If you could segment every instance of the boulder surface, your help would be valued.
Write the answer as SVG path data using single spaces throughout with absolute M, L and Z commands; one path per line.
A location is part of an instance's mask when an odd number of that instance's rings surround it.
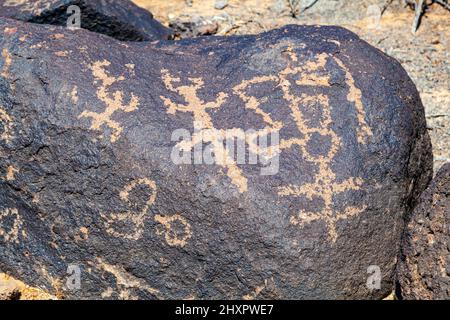
M 290 26 L 254 36 L 216 37 L 149 43 L 120 42 L 100 34 L 2 19 L 0 23 L 1 58 L 0 63 L 0 270 L 35 287 L 44 288 L 52 295 L 65 298 L 222 299 L 379 299 L 391 293 L 405 216 L 432 176 L 432 157 L 423 108 L 415 86 L 399 63 L 340 27 Z M 245 147 L 244 159 L 239 159 L 223 142 L 227 137 Z
M 410 221 L 407 226 L 402 249 L 402 258 L 399 264 L 399 280 L 402 298 L 410 300 L 450 300 L 450 164 L 446 164 L 439 171 L 428 188 L 421 196 L 419 204 L 414 210 Z
M 111 36 L 119 40 L 128 41 L 151 41 L 163 39 L 168 39 L 171 35 L 170 29 L 166 28 L 153 18 L 152 14 L 146 10 L 135 5 L 132 1 L 126 0 L 0 0 L 0 16 L 13 19 L 35 23 L 63 26 L 72 25 L 74 14 L 80 13 L 80 24 L 81 28 Z M 67 11 L 72 6 L 76 6 L 78 9 Z

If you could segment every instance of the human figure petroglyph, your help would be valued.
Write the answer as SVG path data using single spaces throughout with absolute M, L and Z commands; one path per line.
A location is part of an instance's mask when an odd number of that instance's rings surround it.
M 203 142 L 211 144 L 218 165 L 225 167 L 227 171 L 227 175 L 231 180 L 232 184 L 236 186 L 241 193 L 247 191 L 247 178 L 245 178 L 241 170 L 236 163 L 228 154 L 226 149 L 223 144 L 223 140 L 228 136 L 225 130 L 216 130 L 210 116 L 207 111 L 210 109 L 216 109 L 221 107 L 224 103 L 228 95 L 222 92 L 219 93 L 215 101 L 207 102 L 200 99 L 197 92 L 204 86 L 203 80 L 199 78 L 189 78 L 191 85 L 180 85 L 176 88 L 174 83 L 180 83 L 182 79 L 172 77 L 168 70 L 164 69 L 161 71 L 163 80 L 167 90 L 177 93 L 184 98 L 186 104 L 177 104 L 168 98 L 163 96 L 160 97 L 167 108 L 167 113 L 174 114 L 178 111 L 192 113 L 195 132 L 194 133 L 191 141 L 183 141 L 178 144 L 179 149 L 187 151 L 192 150 L 195 146 Z M 237 129 L 235 135 L 242 134 Z
M 1 53 L 3 60 L 3 66 L 1 74 L 1 76 L 5 78 L 9 77 L 9 70 L 12 64 L 12 56 L 8 49 L 4 48 L 3 50 L 2 48 L 2 55 Z
M 119 138 L 123 130 L 123 129 L 119 122 L 112 119 L 112 116 L 118 111 L 122 111 L 128 113 L 137 110 L 139 105 L 139 99 L 132 92 L 128 104 L 124 104 L 124 92 L 119 90 L 112 92 L 108 91 L 114 83 L 125 80 L 124 76 L 115 77 L 110 75 L 105 68 L 111 65 L 110 61 L 104 60 L 102 61 L 97 61 L 90 65 L 89 67 L 95 79 L 95 83 L 101 83 L 96 92 L 98 99 L 106 105 L 105 111 L 101 113 L 85 110 L 79 116 L 79 118 L 87 117 L 92 119 L 91 130 L 100 130 L 103 125 L 108 126 L 111 130 L 110 142 L 116 142 Z
M 0 212 L 0 236 L 8 243 L 19 243 L 19 237 L 20 233 L 25 234 L 25 233 L 22 229 L 23 225 L 23 221 L 21 216 L 19 214 L 18 209 L 14 208 L 6 208 Z M 10 227 L 6 227 L 6 219 L 12 219 L 13 215 L 14 217 L 13 222 Z

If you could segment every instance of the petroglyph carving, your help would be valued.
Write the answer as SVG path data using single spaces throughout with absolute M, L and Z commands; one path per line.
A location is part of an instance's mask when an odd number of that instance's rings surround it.
M 92 118 L 92 123 L 90 128 L 93 130 L 100 130 L 103 125 L 108 126 L 111 130 L 110 142 L 116 142 L 122 133 L 123 129 L 119 122 L 112 119 L 112 116 L 118 111 L 122 111 L 128 113 L 137 110 L 139 105 L 139 99 L 132 92 L 128 104 L 124 104 L 124 95 L 123 91 L 118 90 L 110 93 L 110 87 L 117 82 L 126 80 L 124 76 L 115 77 L 111 75 L 104 69 L 112 64 L 108 61 L 104 60 L 105 61 L 98 61 L 89 66 L 95 79 L 95 83 L 99 82 L 101 83 L 97 90 L 97 98 L 106 105 L 104 112 L 100 113 L 86 110 L 78 116 L 80 118 L 85 117 Z
M 101 216 L 105 220 L 106 230 L 109 234 L 115 237 L 131 240 L 137 240 L 141 238 L 144 230 L 144 224 L 146 216 L 151 206 L 156 201 L 156 185 L 154 181 L 146 178 L 142 178 L 127 185 L 119 194 L 121 200 L 127 204 L 131 204 L 129 199 L 131 191 L 139 187 L 147 187 L 151 193 L 148 198 L 142 210 L 138 212 L 127 211 L 123 212 L 109 214 L 107 215 L 102 213 Z M 132 232 L 118 231 L 114 225 L 122 223 L 133 225 L 134 230 Z
M 373 135 L 365 119 L 365 111 L 361 100 L 362 95 L 348 69 L 341 60 L 325 53 L 319 54 L 313 59 L 300 62 L 295 52 L 289 47 L 283 52 L 287 55 L 288 65 L 278 75 L 260 76 L 244 81 L 233 88 L 233 93 L 243 100 L 246 108 L 252 110 L 263 120 L 266 125 L 264 129 L 256 132 L 254 136 L 245 140 L 253 152 L 271 157 L 287 149 L 296 148 L 304 159 L 317 165 L 318 171 L 315 176 L 314 182 L 301 185 L 288 185 L 280 187 L 278 191 L 280 196 L 306 197 L 310 201 L 318 197 L 323 203 L 323 208 L 318 212 L 301 212 L 289 219 L 292 224 L 301 226 L 317 221 L 324 221 L 327 227 L 329 237 L 334 243 L 337 238 L 336 223 L 363 212 L 366 208 L 347 207 L 338 212 L 334 209 L 334 197 L 342 193 L 360 189 L 363 183 L 363 179 L 356 177 L 351 177 L 339 183 L 331 166 L 334 159 L 341 146 L 342 140 L 332 128 L 331 107 L 327 96 L 323 94 L 311 95 L 304 93 L 300 95 L 292 93 L 293 86 L 316 86 L 329 87 L 329 77 L 324 70 L 326 65 L 331 59 L 343 70 L 348 88 L 347 100 L 355 105 L 358 124 L 356 131 L 357 140 L 360 144 L 364 144 L 367 138 Z M 166 70 L 162 70 L 162 78 L 167 90 L 177 93 L 184 98 L 186 104 L 177 104 L 168 98 L 161 96 L 169 114 L 177 112 L 189 112 L 193 114 L 194 122 L 194 128 L 200 133 L 208 133 L 209 141 L 214 147 L 214 151 L 227 157 L 226 151 L 222 144 L 213 145 L 219 140 L 218 135 L 234 132 L 244 132 L 239 128 L 224 130 L 215 130 L 211 117 L 207 111 L 216 108 L 221 108 L 225 103 L 228 95 L 221 91 L 217 96 L 216 101 L 206 103 L 198 97 L 198 90 L 203 88 L 204 82 L 201 78 L 189 78 L 190 85 L 180 85 L 175 88 L 175 83 L 180 83 L 182 79 L 174 77 Z M 269 82 L 282 90 L 283 98 L 287 101 L 291 116 L 299 132 L 299 137 L 287 138 L 281 138 L 279 148 L 275 149 L 267 148 L 263 150 L 258 149 L 255 138 L 274 132 L 279 132 L 284 126 L 283 122 L 273 120 L 270 114 L 261 109 L 260 105 L 262 100 L 247 94 L 246 90 L 253 85 L 259 84 Z M 247 191 L 247 179 L 237 165 L 232 161 L 220 164 L 228 169 L 227 174 L 238 188 L 240 192 Z M 323 137 L 330 140 L 330 148 L 326 154 L 314 154 L 308 150 L 308 144 L 315 136 Z M 317 127 L 312 127 L 305 117 L 301 107 L 311 109 L 318 104 L 322 113 L 320 122 Z M 183 150 L 191 150 L 196 144 L 201 142 L 201 134 L 194 134 L 192 141 L 181 141 L 178 146 Z
M 166 241 L 168 245 L 173 246 L 184 247 L 187 243 L 187 241 L 191 238 L 192 234 L 191 227 L 189 223 L 185 218 L 178 214 L 170 216 L 155 215 L 155 221 L 161 224 L 164 228 L 164 230 L 158 230 L 157 233 L 159 235 L 164 235 Z M 176 223 L 180 224 L 183 230 L 178 230 L 175 226 Z
M 19 235 L 23 225 L 23 221 L 18 212 L 17 208 L 7 208 L 0 212 L 0 237 L 3 237 L 4 240 L 9 243 L 19 243 Z M 9 228 L 6 226 L 7 220 L 13 221 L 10 227 Z
M 12 119 L 1 106 L 0 108 L 0 140 L 3 140 L 7 142 L 7 143 L 11 141 L 12 137 L 11 135 L 12 127 Z
M 8 49 L 4 48 L 2 51 L 2 55 L 3 61 L 4 59 L 3 66 L 1 76 L 5 78 L 9 77 L 9 70 L 12 64 L 12 57 Z
M 162 299 L 162 297 L 159 290 L 155 289 L 150 286 L 143 280 L 136 277 L 130 273 L 126 271 L 123 267 L 111 265 L 105 262 L 100 258 L 96 258 L 96 266 L 101 269 L 111 274 L 115 277 L 117 286 L 120 289 L 119 296 L 124 299 L 128 299 L 130 298 L 128 289 L 134 288 L 146 291 L 159 299 Z M 108 287 L 108 292 L 105 294 L 111 296 L 113 289 Z
M 11 181 L 15 180 L 15 174 L 19 172 L 20 171 L 13 166 L 8 166 L 7 171 L 6 177 L 6 181 Z
M 213 109 L 221 108 L 229 95 L 223 92 L 218 93 L 216 101 L 206 102 L 199 98 L 198 91 L 203 88 L 204 84 L 203 80 L 199 78 L 187 78 L 192 85 L 180 85 L 176 88 L 174 83 L 180 83 L 182 79 L 172 77 L 168 70 L 163 69 L 162 72 L 162 78 L 167 89 L 180 95 L 184 99 L 186 104 L 177 104 L 167 97 L 162 96 L 160 97 L 167 108 L 167 113 L 174 114 L 178 111 L 193 113 L 194 133 L 191 141 L 182 141 L 176 145 L 181 150 L 188 151 L 193 150 L 196 145 L 202 143 L 210 143 L 215 157 L 216 164 L 225 168 L 227 176 L 230 178 L 232 184 L 242 193 L 248 191 L 248 180 L 243 173 L 222 142 L 233 138 L 244 141 L 249 145 L 249 150 L 253 153 L 269 159 L 277 155 L 277 150 L 278 146 L 272 146 L 264 148 L 258 147 L 257 138 L 264 136 L 279 130 L 281 127 L 281 123 L 272 121 L 267 113 L 260 109 L 257 99 L 246 95 L 243 91 L 252 81 L 242 83 L 234 88 L 234 92 L 238 95 L 246 102 L 247 108 L 254 110 L 256 114 L 260 115 L 267 124 L 266 128 L 247 134 L 241 128 L 223 129 L 216 129 L 208 110 Z M 253 82 L 261 82 L 271 80 L 269 78 L 254 79 Z

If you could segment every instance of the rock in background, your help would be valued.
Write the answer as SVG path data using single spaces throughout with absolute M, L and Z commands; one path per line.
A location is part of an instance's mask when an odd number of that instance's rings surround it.
M 119 40 L 130 41 L 142 41 L 168 39 L 171 35 L 171 31 L 163 26 L 157 21 L 153 17 L 151 13 L 137 6 L 133 2 L 126 0 L 0 0 L 0 16 L 25 21 L 36 23 L 66 26 L 69 19 L 76 11 L 67 12 L 69 7 L 74 5 L 80 9 L 81 27 L 91 31 L 106 34 Z
M 34 286 L 44 288 L 53 295 L 69 298 L 141 299 L 208 298 L 241 299 L 334 299 L 383 298 L 392 291 L 404 217 L 431 177 L 432 158 L 423 109 L 417 91 L 401 65 L 341 27 L 290 26 L 259 35 L 227 38 L 218 37 L 159 43 L 124 43 L 98 34 L 3 19 L 0 23 L 2 52 L 0 90 L 2 129 L 0 143 L 0 228 L 0 269 Z M 258 136 L 280 133 L 279 170 L 273 177 L 260 175 L 264 166 L 221 162 L 214 164 L 174 164 L 170 156 L 175 147 L 194 150 L 201 132 L 216 155 L 228 155 L 219 139 L 226 133 L 241 137 L 240 131 L 254 128 Z M 78 269 L 81 273 L 80 289 L 67 286 L 68 271 Z M 173 131 L 184 128 L 193 135 L 182 144 L 171 140 Z M 380 272 L 380 288 L 366 285 L 376 266 Z M 248 147 L 259 156 L 268 157 L 269 150 L 256 148 L 253 140 L 246 140 Z
M 450 164 L 446 164 L 441 169 L 421 197 L 420 202 L 413 212 L 411 219 L 407 227 L 403 247 L 402 258 L 399 264 L 399 281 L 401 289 L 401 298 L 406 299 L 421 299 L 446 300 L 450 299 Z

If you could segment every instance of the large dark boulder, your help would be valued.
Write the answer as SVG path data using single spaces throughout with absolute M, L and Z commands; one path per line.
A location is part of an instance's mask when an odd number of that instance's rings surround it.
M 125 43 L 97 34 L 1 19 L 2 76 L 0 81 L 2 129 L 0 147 L 0 200 L 1 223 L 0 270 L 52 294 L 72 298 L 263 298 L 316 299 L 382 298 L 391 292 L 405 215 L 431 178 L 432 157 L 423 108 L 414 85 L 400 64 L 358 38 L 355 34 L 339 27 L 289 26 L 255 36 L 221 37 L 151 43 Z M 239 163 L 221 140 L 228 135 L 246 143 L 247 156 L 259 155 L 258 164 Z M 203 138 L 203 150 L 217 155 L 215 163 L 180 164 L 173 155 L 199 149 Z M 81 268 L 81 290 L 66 285 L 67 271 L 74 276 L 77 267 Z M 254 138 L 263 138 L 270 133 L 270 146 L 256 145 Z M 184 140 L 171 136 L 181 128 L 192 134 Z M 375 277 L 378 269 L 382 283 L 378 290 Z
M 401 298 L 406 299 L 417 299 L 450 300 L 450 164 L 446 164 L 440 170 L 426 191 L 421 195 L 420 202 L 414 210 L 410 221 L 407 226 L 402 249 L 402 258 L 399 264 L 399 279 Z
M 147 41 L 152 40 L 168 39 L 171 35 L 170 29 L 166 28 L 153 18 L 152 14 L 146 10 L 139 7 L 129 0 L 0 0 L 0 16 L 29 22 L 62 26 L 67 26 L 70 17 L 78 11 L 67 10 L 71 6 L 78 6 L 80 15 L 81 28 L 111 36 L 119 40 L 132 41 Z

